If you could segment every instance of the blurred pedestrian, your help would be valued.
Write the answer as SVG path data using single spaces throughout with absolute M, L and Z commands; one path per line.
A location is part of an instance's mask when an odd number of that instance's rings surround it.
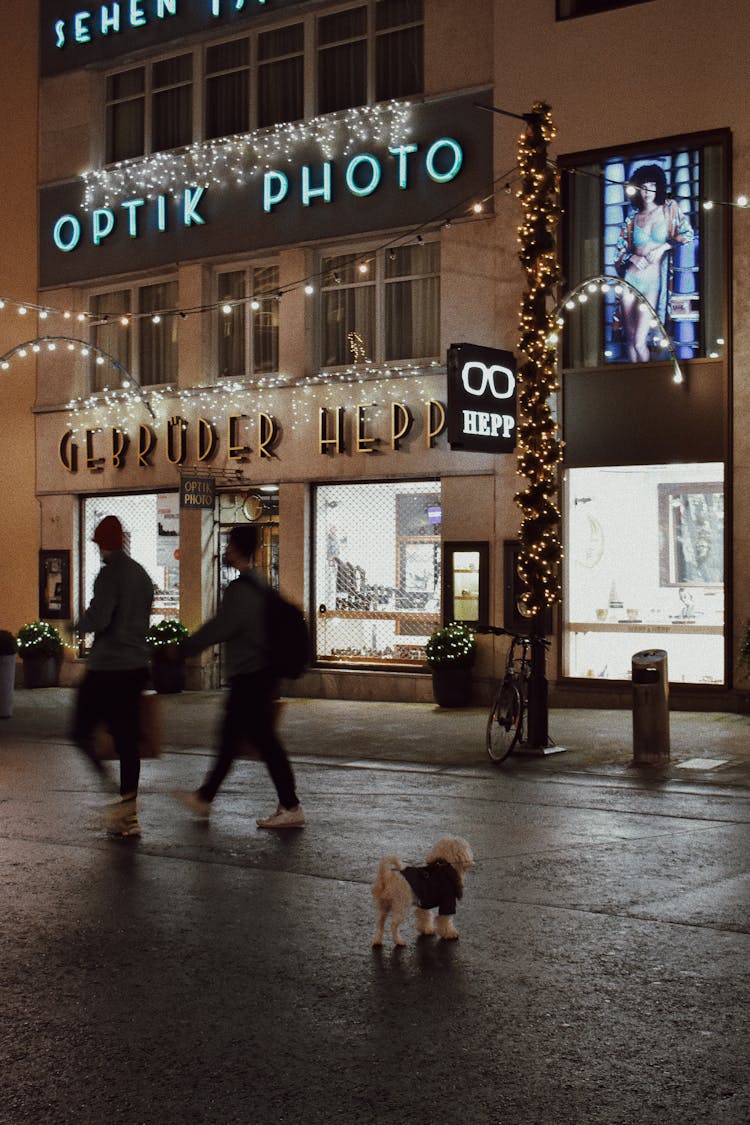
M 217 615 L 205 623 L 179 646 L 182 656 L 193 655 L 214 644 L 224 642 L 229 688 L 216 757 L 202 785 L 195 792 L 179 790 L 175 795 L 185 806 L 201 817 L 209 817 L 212 802 L 238 754 L 248 742 L 253 744 L 267 768 L 277 793 L 278 805 L 274 814 L 256 821 L 260 828 L 301 828 L 306 821 L 296 793 L 294 774 L 284 748 L 275 730 L 275 716 L 278 682 L 269 667 L 266 620 L 268 586 L 253 567 L 259 540 L 256 525 L 237 525 L 230 530 L 224 557 L 225 563 L 240 573 L 226 588 Z
M 87 659 L 87 671 L 78 691 L 73 724 L 73 740 L 101 773 L 103 768 L 95 747 L 96 728 L 103 724 L 111 733 L 120 766 L 119 799 L 108 807 L 107 832 L 116 836 L 141 836 L 137 813 L 137 799 L 140 771 L 139 730 L 139 700 L 149 675 L 149 653 L 146 643 L 154 592 L 152 582 L 145 569 L 124 551 L 124 533 L 119 519 L 111 514 L 100 521 L 94 532 L 93 541 L 98 545 L 103 565 L 94 583 L 92 600 L 77 624 L 78 634 L 94 633 L 94 640 Z

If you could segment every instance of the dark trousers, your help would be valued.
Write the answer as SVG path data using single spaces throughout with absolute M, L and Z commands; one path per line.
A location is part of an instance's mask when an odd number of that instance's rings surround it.
M 276 789 L 279 804 L 286 808 L 293 808 L 298 804 L 294 774 L 283 746 L 277 736 L 274 727 L 274 703 L 277 692 L 274 678 L 263 672 L 235 675 L 230 681 L 228 698 L 220 732 L 218 753 L 212 768 L 198 792 L 206 801 L 212 801 L 236 758 L 246 744 L 251 743 L 265 764 Z
M 93 760 L 95 756 L 94 733 L 97 726 L 103 724 L 112 734 L 115 750 L 120 762 L 120 795 L 137 793 L 140 772 L 139 731 L 139 700 L 148 678 L 148 670 L 143 668 L 123 671 L 88 670 L 78 690 L 74 715 L 72 737 L 74 742 Z

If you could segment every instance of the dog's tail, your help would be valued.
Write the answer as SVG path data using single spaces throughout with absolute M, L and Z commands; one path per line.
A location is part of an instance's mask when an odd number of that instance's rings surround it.
M 389 872 L 394 871 L 400 871 L 404 868 L 402 862 L 398 856 L 394 855 L 384 856 L 380 861 L 376 877 L 372 885 L 372 892 L 376 897 L 382 895 L 383 889 Z

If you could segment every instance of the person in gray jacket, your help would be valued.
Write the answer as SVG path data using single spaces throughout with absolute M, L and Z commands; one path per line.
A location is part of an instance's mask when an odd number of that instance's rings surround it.
M 99 547 L 103 565 L 94 583 L 92 600 L 77 624 L 78 634 L 94 633 L 94 641 L 88 656 L 86 673 L 78 691 L 73 723 L 73 740 L 101 773 L 103 768 L 96 754 L 94 740 L 96 727 L 102 723 L 110 730 L 120 765 L 120 797 L 108 809 L 107 830 L 109 834 L 122 837 L 140 836 L 136 805 L 140 773 L 139 730 L 139 699 L 149 676 L 149 652 L 146 642 L 154 593 L 152 581 L 143 567 L 124 552 L 124 531 L 118 518 L 110 515 L 101 520 L 94 531 L 93 540 Z
M 251 742 L 264 762 L 277 792 L 278 806 L 274 813 L 255 822 L 262 828 L 301 828 L 306 821 L 296 793 L 293 771 L 273 724 L 278 685 L 268 666 L 266 639 L 266 585 L 252 567 L 258 543 L 255 525 L 239 525 L 231 528 L 223 561 L 240 573 L 226 588 L 217 615 L 179 645 L 182 656 L 194 655 L 213 644 L 224 642 L 229 689 L 216 758 L 204 782 L 195 792 L 179 790 L 174 795 L 196 815 L 206 818 L 219 788 L 244 744 Z

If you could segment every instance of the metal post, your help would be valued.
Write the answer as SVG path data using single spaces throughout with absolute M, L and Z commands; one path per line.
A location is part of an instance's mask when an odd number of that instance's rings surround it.
M 536 642 L 532 644 L 531 655 L 531 670 L 528 686 L 528 734 L 527 749 L 545 751 L 549 745 L 548 722 L 549 713 L 548 694 L 548 681 L 546 677 L 546 647 L 542 642 L 544 638 L 543 612 L 535 616 L 531 632 Z

